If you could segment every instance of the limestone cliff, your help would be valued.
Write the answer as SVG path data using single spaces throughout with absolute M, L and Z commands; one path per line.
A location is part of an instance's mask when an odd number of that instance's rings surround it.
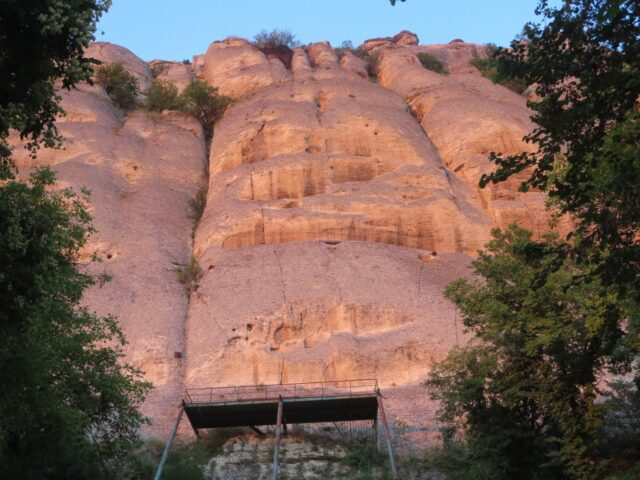
M 66 139 L 65 150 L 42 152 L 35 163 L 24 156 L 18 163 L 24 169 L 45 163 L 54 166 L 63 185 L 86 186 L 93 191 L 91 206 L 98 230 L 87 253 L 100 252 L 106 263 L 90 267 L 107 270 L 115 281 L 89 293 L 86 302 L 100 312 L 117 314 L 129 339 L 128 357 L 157 386 L 144 407 L 155 433 L 162 433 L 171 420 L 184 387 L 377 378 L 387 399 L 390 417 L 408 440 L 434 431 L 434 409 L 421 386 L 431 365 L 464 339 L 454 307 L 442 297 L 445 284 L 468 273 L 469 260 L 489 238 L 491 229 L 516 221 L 538 234 L 547 228 L 548 216 L 540 192 L 517 193 L 517 180 L 483 190 L 477 187 L 480 175 L 492 168 L 487 159 L 490 151 L 513 153 L 530 148 L 521 139 L 531 128 L 525 99 L 485 79 L 469 62 L 483 47 L 458 41 L 445 45 L 419 45 L 416 36 L 405 31 L 393 38 L 369 40 L 363 47 L 378 59 L 377 79 L 369 79 L 367 63 L 349 52 L 339 56 L 326 41 L 293 50 L 290 65 L 237 37 L 214 43 L 190 65 L 153 61 L 159 76 L 181 88 L 197 76 L 237 100 L 216 127 L 208 160 L 201 129 L 195 121 L 177 113 L 121 115 L 100 88 L 86 85 L 62 97 L 68 115 L 58 123 Z M 88 53 L 106 61 L 120 61 L 147 86 L 151 80 L 151 68 L 124 48 L 98 43 Z M 197 289 L 188 296 L 177 280 L 175 264 L 187 261 L 192 250 L 204 273 Z M 207 205 L 192 242 L 188 203 L 208 174 Z M 416 55 L 420 52 L 434 53 L 449 69 L 449 76 L 423 69 Z

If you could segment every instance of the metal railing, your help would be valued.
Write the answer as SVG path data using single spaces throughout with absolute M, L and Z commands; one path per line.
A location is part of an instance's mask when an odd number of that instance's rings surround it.
M 184 397 L 185 404 L 221 403 L 245 401 L 261 401 L 276 400 L 280 398 L 286 399 L 307 398 L 311 397 L 318 398 L 339 396 L 348 397 L 370 395 L 377 393 L 378 389 L 377 379 L 362 379 L 358 380 L 351 380 L 316 382 L 297 383 L 262 385 L 251 385 L 186 389 Z

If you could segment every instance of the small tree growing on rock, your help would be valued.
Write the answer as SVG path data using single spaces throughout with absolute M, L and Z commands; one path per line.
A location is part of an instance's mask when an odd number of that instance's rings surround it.
M 185 88 L 180 97 L 180 110 L 193 116 L 199 120 L 203 126 L 206 135 L 209 140 L 212 136 L 214 124 L 221 118 L 225 111 L 232 102 L 232 98 L 222 95 L 218 95 L 218 89 L 199 81 L 195 81 Z
M 107 64 L 102 65 L 96 69 L 96 79 L 103 87 L 115 105 L 123 111 L 129 111 L 136 107 L 136 96 L 139 90 L 137 79 L 124 68 L 123 64 L 119 62 Z

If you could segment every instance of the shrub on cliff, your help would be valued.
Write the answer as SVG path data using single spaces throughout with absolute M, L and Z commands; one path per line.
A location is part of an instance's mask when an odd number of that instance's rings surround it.
M 151 111 L 160 112 L 166 110 L 178 110 L 181 106 L 181 102 L 178 94 L 178 90 L 176 86 L 166 81 L 156 79 L 145 92 L 146 98 L 146 108 Z
M 218 95 L 218 89 L 196 80 L 186 87 L 180 96 L 179 103 L 182 111 L 193 116 L 201 122 L 205 131 L 205 135 L 210 138 L 212 134 L 214 124 L 219 120 L 232 102 L 232 98 L 222 95 Z
M 258 47 L 263 48 L 287 47 L 290 48 L 298 47 L 300 44 L 297 40 L 295 35 L 288 29 L 281 30 L 276 28 L 270 31 L 263 30 L 254 36 L 253 40 L 253 44 Z
M 425 52 L 421 52 L 417 54 L 417 57 L 424 68 L 435 72 L 441 74 L 445 75 L 449 73 L 447 69 L 440 59 L 436 56 L 432 54 Z
M 102 85 L 114 104 L 123 111 L 129 111 L 136 107 L 136 96 L 138 92 L 138 82 L 136 78 L 128 72 L 120 62 L 116 62 L 99 66 L 96 70 L 96 79 L 98 83 Z
M 471 64 L 477 68 L 483 75 L 494 83 L 502 85 L 516 93 L 522 94 L 528 86 L 525 81 L 510 74 L 506 69 L 501 56 L 501 50 L 495 45 L 490 43 L 486 45 L 485 56 L 481 57 L 474 49 Z

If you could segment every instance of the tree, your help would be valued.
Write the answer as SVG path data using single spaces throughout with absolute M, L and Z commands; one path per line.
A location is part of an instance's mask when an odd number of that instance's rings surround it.
M 454 350 L 433 370 L 427 383 L 433 398 L 442 402 L 441 419 L 448 428 L 446 442 L 464 441 L 468 455 L 461 471 L 453 472 L 452 478 L 535 479 L 602 479 L 609 466 L 602 450 L 606 405 L 597 401 L 604 390 L 602 383 L 603 373 L 628 369 L 627 357 L 618 355 L 629 315 L 615 289 L 607 286 L 592 276 L 586 267 L 577 265 L 569 254 L 569 246 L 550 237 L 543 241 L 534 241 L 530 232 L 512 225 L 506 232 L 493 231 L 493 239 L 472 263 L 475 273 L 482 279 L 474 284 L 462 278 L 449 285 L 444 293 L 461 311 L 465 328 L 474 337 L 467 346 Z
M 607 282 L 613 282 L 638 299 L 640 291 L 640 237 L 637 233 L 640 227 L 640 113 L 638 109 L 640 94 L 640 3 L 632 0 L 566 0 L 558 7 L 550 7 L 548 1 L 541 0 L 535 13 L 542 16 L 543 23 L 526 25 L 523 32 L 525 41 L 515 40 L 510 49 L 501 51 L 501 67 L 535 87 L 540 101 L 530 103 L 536 128 L 525 140 L 537 146 L 537 152 L 506 156 L 494 153 L 490 156 L 497 166 L 496 171 L 482 176 L 481 185 L 500 182 L 525 169 L 531 173 L 521 188 L 536 187 L 546 192 L 561 212 L 575 218 L 575 252 L 587 261 L 601 264 L 599 272 Z
M 70 89 L 80 81 L 91 81 L 93 60 L 83 57 L 83 50 L 93 38 L 97 21 L 110 5 L 110 0 L 67 0 L 63 1 L 9 0 L 0 3 L 0 179 L 12 176 L 10 150 L 7 140 L 10 129 L 18 130 L 22 139 L 29 139 L 29 147 L 34 154 L 40 144 L 50 148 L 59 145 L 60 139 L 54 123 L 57 116 L 62 114 L 59 98 L 55 93 L 54 81 L 59 81 L 62 88 Z
M 103 87 L 116 107 L 124 111 L 129 111 L 135 108 L 136 104 L 136 96 L 139 90 L 137 79 L 124 68 L 123 63 L 116 62 L 99 66 L 96 70 L 96 79 Z
M 199 81 L 195 81 L 188 85 L 183 91 L 180 96 L 180 109 L 184 112 L 190 114 L 200 121 L 204 128 L 206 137 L 210 138 L 212 134 L 214 124 L 221 118 L 225 111 L 232 102 L 232 98 L 217 94 L 218 89 Z
M 146 98 L 146 108 L 151 111 L 160 112 L 164 110 L 176 110 L 180 108 L 180 100 L 178 94 L 178 90 L 176 86 L 166 81 L 156 79 L 145 92 Z
M 0 381 L 2 388 L 0 399 L 0 478 L 51 479 L 116 478 L 118 469 L 124 467 L 123 460 L 137 441 L 137 431 L 144 419 L 137 409 L 150 385 L 140 381 L 140 372 L 122 361 L 124 338 L 114 317 L 98 317 L 80 304 L 84 290 L 100 280 L 79 271 L 78 256 L 93 228 L 83 200 L 69 190 L 51 191 L 56 178 L 50 170 L 40 170 L 31 175 L 29 182 L 11 181 L 0 187 L 0 323 L 2 343 L 0 350 Z

